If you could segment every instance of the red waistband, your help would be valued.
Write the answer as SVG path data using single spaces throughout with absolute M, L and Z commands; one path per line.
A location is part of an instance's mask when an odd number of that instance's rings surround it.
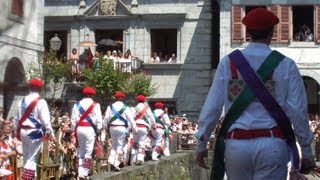
M 274 137 L 284 139 L 284 137 L 281 131 L 280 127 L 277 126 L 271 129 L 250 130 L 236 129 L 228 133 L 227 134 L 227 138 L 230 139 L 251 139 L 261 137 Z
M 37 129 L 34 127 L 28 126 L 22 125 L 21 124 L 21 129 Z
M 163 129 L 163 127 L 159 125 L 156 125 L 155 128 L 159 129 Z
M 78 127 L 82 126 L 80 127 L 87 127 L 92 125 L 88 122 L 80 122 L 79 124 L 78 122 Z
M 124 123 L 123 125 L 110 124 L 110 126 L 124 126 L 125 127 Z
M 149 128 L 147 125 L 143 124 L 136 124 L 137 127 L 142 128 Z

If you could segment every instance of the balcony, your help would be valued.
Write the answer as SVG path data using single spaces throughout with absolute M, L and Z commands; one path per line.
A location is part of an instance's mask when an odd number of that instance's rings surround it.
M 123 59 L 114 61 L 114 65 L 115 69 L 120 70 L 120 71 L 132 74 L 134 74 L 141 71 L 142 66 L 143 62 L 143 61 L 136 57 L 134 57 L 130 59 Z

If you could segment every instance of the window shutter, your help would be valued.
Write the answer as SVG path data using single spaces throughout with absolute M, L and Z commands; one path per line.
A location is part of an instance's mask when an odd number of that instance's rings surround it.
M 289 42 L 290 38 L 290 16 L 289 14 L 290 10 L 290 6 L 286 5 L 280 5 L 279 9 L 280 11 L 278 15 L 280 21 L 279 24 L 279 34 L 280 38 L 279 41 L 283 43 L 285 43 Z
M 11 13 L 18 16 L 22 17 L 23 15 L 23 0 L 11 0 Z
M 320 5 L 317 5 L 316 8 L 316 12 L 315 12 L 316 14 L 315 19 L 316 17 L 315 22 L 315 30 L 316 32 L 314 33 L 315 35 L 316 42 L 320 42 Z
M 232 19 L 232 42 L 236 42 L 238 43 L 243 41 L 244 39 L 244 26 L 243 26 L 241 21 L 243 16 L 242 9 L 242 7 L 240 6 L 232 6 L 232 11 L 231 15 Z
M 276 25 L 274 29 L 274 33 L 272 37 L 272 42 L 278 42 L 280 40 L 279 35 L 279 25 L 280 24 Z M 274 14 L 279 17 L 279 6 L 277 5 L 271 5 L 269 8 L 270 11 Z

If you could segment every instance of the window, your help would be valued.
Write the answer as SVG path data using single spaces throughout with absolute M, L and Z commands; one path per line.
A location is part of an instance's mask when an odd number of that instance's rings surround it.
M 311 5 L 305 6 L 277 5 L 270 5 L 265 7 L 279 17 L 279 24 L 275 26 L 274 33 L 272 39 L 272 43 L 282 43 L 287 44 L 292 41 L 318 41 L 320 34 L 320 10 L 319 6 L 315 6 L 315 7 Z M 232 35 L 231 35 L 233 43 L 242 43 L 248 41 L 245 31 L 245 27 L 241 21 L 245 14 L 259 6 L 236 5 L 232 7 L 231 13 L 232 29 Z
M 105 54 L 108 52 L 106 51 L 112 51 L 114 50 L 119 51 L 125 51 L 127 50 L 123 50 L 123 30 L 121 29 L 112 29 L 108 30 L 96 30 L 95 33 L 95 40 L 98 45 L 96 48 L 98 52 L 102 52 L 100 53 Z M 105 42 L 108 44 L 100 44 L 101 40 L 106 40 Z M 115 42 L 116 44 L 112 43 Z
M 14 15 L 21 17 L 23 16 L 23 0 L 12 0 L 11 3 L 11 13 Z
M 177 57 L 177 29 L 151 29 L 151 53 L 152 55 L 156 53 L 159 57 L 159 62 L 168 62 L 171 57 L 174 53 L 175 57 Z
M 313 6 L 292 6 L 292 16 L 293 24 L 292 22 L 293 28 L 293 41 L 314 41 L 314 15 Z

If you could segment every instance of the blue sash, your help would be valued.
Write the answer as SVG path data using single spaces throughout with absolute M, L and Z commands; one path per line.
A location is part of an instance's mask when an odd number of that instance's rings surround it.
M 92 121 L 91 117 L 89 115 L 85 118 L 90 125 L 91 125 L 95 132 L 96 134 L 97 132 L 97 127 L 96 126 Z M 83 114 L 85 113 L 85 111 L 81 105 L 80 106 L 80 102 L 77 102 L 76 104 L 80 113 Z
M 118 119 L 125 123 L 125 126 L 127 129 L 128 125 L 127 120 L 123 118 L 119 112 L 115 110 L 113 106 L 111 105 L 110 104 L 111 110 L 113 113 L 117 118 Z M 124 105 L 125 110 L 127 106 Z
M 43 136 L 42 126 L 34 117 L 32 113 L 31 112 L 29 116 L 28 117 L 28 118 L 35 126 L 36 130 L 33 131 L 28 134 L 28 136 L 31 138 L 29 139 L 36 140 L 41 139 Z M 22 108 L 23 112 L 26 111 L 27 107 L 28 107 L 25 101 L 25 97 L 22 101 Z

